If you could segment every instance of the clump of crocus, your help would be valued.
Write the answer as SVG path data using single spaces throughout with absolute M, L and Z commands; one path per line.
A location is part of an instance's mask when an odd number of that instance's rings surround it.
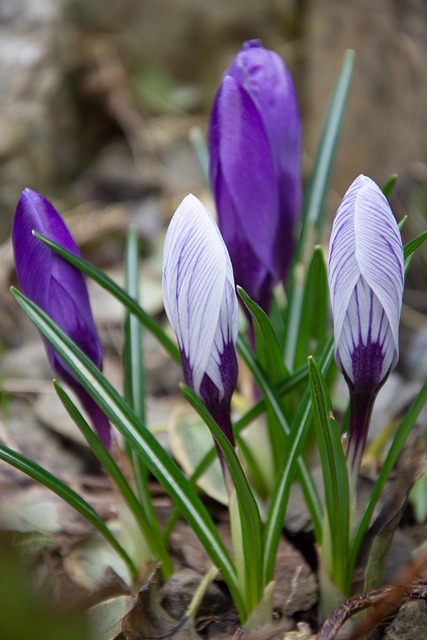
M 32 234 L 33 230 L 46 236 L 68 250 L 79 255 L 79 251 L 62 218 L 50 202 L 38 193 L 26 188 L 22 193 L 18 203 L 13 223 L 12 236 L 17 276 L 23 293 L 40 307 L 82 350 L 98 367 L 102 367 L 103 349 L 93 319 L 84 275 L 77 269 L 45 245 Z M 66 364 L 47 341 L 43 338 L 48 358 L 54 373 L 74 390 L 88 413 L 95 429 L 104 445 L 108 447 L 110 443 L 110 425 L 105 415 L 73 375 Z
M 181 355 L 185 382 L 201 399 L 233 445 L 234 441 L 230 416 L 230 402 L 237 383 L 238 366 L 235 345 L 238 327 L 237 300 L 231 263 L 229 254 L 215 222 L 201 202 L 194 195 L 188 195 L 179 206 L 170 223 L 165 240 L 163 264 L 163 296 L 166 313 L 176 335 Z
M 301 201 L 301 124 L 295 90 L 291 76 L 279 54 L 264 48 L 258 40 L 245 43 L 223 76 L 212 110 L 209 132 L 210 176 L 218 213 L 219 226 L 232 260 L 236 282 L 266 311 L 269 307 L 274 286 L 285 277 L 293 247 L 293 232 Z
M 344 375 L 350 390 L 350 419 L 347 456 L 352 474 L 357 473 L 367 436 L 372 410 L 377 393 L 397 363 L 399 351 L 398 336 L 404 281 L 404 260 L 401 236 L 396 222 L 387 200 L 378 186 L 368 177 L 360 175 L 348 189 L 335 216 L 329 248 L 329 285 L 334 324 L 335 346 L 335 358 Z

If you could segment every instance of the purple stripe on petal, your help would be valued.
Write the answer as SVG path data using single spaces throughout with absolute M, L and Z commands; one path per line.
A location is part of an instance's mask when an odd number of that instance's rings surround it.
M 162 283 L 165 311 L 176 334 L 181 355 L 185 381 L 201 398 L 230 440 L 234 445 L 230 417 L 230 402 L 237 383 L 237 359 L 235 345 L 238 330 L 237 301 L 231 262 L 225 244 L 213 219 L 197 198 L 189 194 L 183 201 L 172 218 L 165 240 Z
M 376 394 L 398 361 L 398 335 L 400 314 L 402 303 L 404 266 L 402 241 L 396 222 L 386 199 L 377 185 L 365 176 L 361 175 L 355 180 L 346 193 L 335 216 L 329 248 L 328 275 L 334 325 L 335 353 L 337 364 L 342 370 L 350 388 L 351 404 L 348 456 L 353 469 L 358 466 L 367 435 L 370 417 Z

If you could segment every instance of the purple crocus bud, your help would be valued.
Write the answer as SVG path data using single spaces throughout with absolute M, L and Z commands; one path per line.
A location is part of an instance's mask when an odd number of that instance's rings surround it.
M 236 280 L 264 310 L 268 310 L 274 285 L 285 277 L 293 247 L 293 230 L 301 202 L 301 125 L 295 90 L 290 73 L 279 55 L 262 47 L 259 41 L 253 40 L 245 43 L 223 76 L 212 110 L 209 132 L 210 176 L 218 213 L 219 226 L 230 253 Z
M 350 388 L 351 408 L 347 457 L 351 468 L 357 472 L 367 436 L 372 409 L 377 393 L 397 363 L 399 351 L 398 339 L 404 282 L 404 260 L 401 236 L 396 222 L 387 200 L 378 186 L 368 177 L 360 175 L 348 189 L 335 216 L 329 248 L 329 284 L 334 326 L 336 362 L 342 371 Z
M 39 194 L 27 188 L 22 193 L 18 203 L 13 223 L 12 236 L 17 276 L 23 293 L 40 307 L 82 350 L 101 370 L 102 364 L 102 346 L 93 319 L 84 275 L 77 269 L 46 246 L 32 234 L 33 230 L 48 237 L 68 250 L 79 255 L 78 248 L 59 214 L 49 201 Z M 66 364 L 49 343 L 43 338 L 48 358 L 54 373 L 74 390 L 88 413 L 99 437 L 107 448 L 110 443 L 110 425 L 107 418 L 94 401 L 75 378 Z
M 163 296 L 166 313 L 176 335 L 181 355 L 185 382 L 201 399 L 233 445 L 234 441 L 230 417 L 230 407 L 231 397 L 236 387 L 238 368 L 235 345 L 238 328 L 238 308 L 232 268 L 229 254 L 215 222 L 206 209 L 196 197 L 190 194 L 182 202 L 173 216 L 165 238 L 163 265 Z

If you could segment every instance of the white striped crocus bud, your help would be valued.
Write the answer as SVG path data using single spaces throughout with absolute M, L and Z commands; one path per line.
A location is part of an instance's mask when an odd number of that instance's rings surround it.
M 238 307 L 231 261 L 226 247 L 215 222 L 201 202 L 190 193 L 182 202 L 173 216 L 166 235 L 163 262 L 163 297 L 166 314 L 176 334 L 181 356 L 185 382 L 200 397 L 234 447 L 234 441 L 230 416 L 230 402 L 237 383 L 238 366 L 235 346 L 238 328 Z
M 377 393 L 397 363 L 399 352 L 399 325 L 404 283 L 404 258 L 401 236 L 396 222 L 387 200 L 378 186 L 368 177 L 360 175 L 352 184 L 346 193 L 335 216 L 330 242 L 328 275 L 335 336 L 335 359 L 343 373 L 350 390 L 350 422 L 348 436 L 347 458 L 352 472 L 357 473 L 367 436 L 372 411 Z

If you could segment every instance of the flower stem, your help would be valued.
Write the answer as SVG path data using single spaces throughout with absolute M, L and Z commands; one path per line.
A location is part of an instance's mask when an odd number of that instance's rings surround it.
M 350 493 L 354 494 L 356 489 L 357 479 L 360 467 L 362 457 L 366 442 L 374 404 L 376 399 L 377 392 L 373 393 L 365 392 L 356 392 L 350 388 L 350 417 L 348 435 L 348 444 L 346 454 L 350 477 Z

